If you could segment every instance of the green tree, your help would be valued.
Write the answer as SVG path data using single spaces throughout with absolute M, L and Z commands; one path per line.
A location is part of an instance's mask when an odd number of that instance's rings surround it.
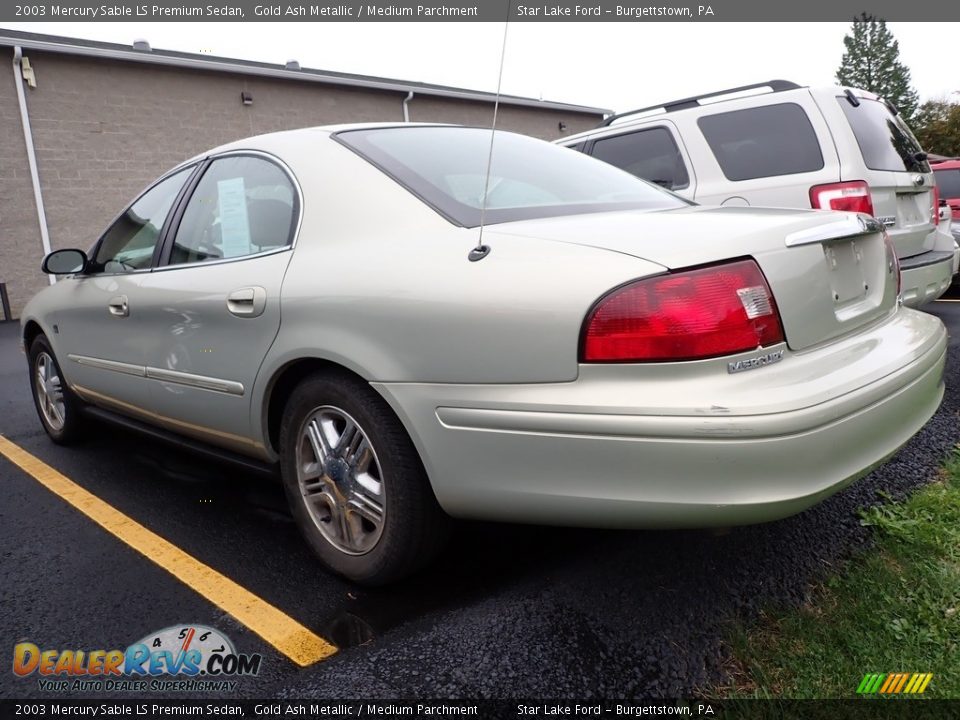
M 950 102 L 945 98 L 930 100 L 921 105 L 916 114 L 912 126 L 916 135 L 922 146 L 927 152 L 948 156 L 960 156 L 960 105 Z
M 845 51 L 836 78 L 841 85 L 867 90 L 887 99 L 896 106 L 908 123 L 913 119 L 919 102 L 918 96 L 911 83 L 910 70 L 899 60 L 899 46 L 883 20 L 863 12 L 859 17 L 854 19 L 850 32 L 844 38 Z

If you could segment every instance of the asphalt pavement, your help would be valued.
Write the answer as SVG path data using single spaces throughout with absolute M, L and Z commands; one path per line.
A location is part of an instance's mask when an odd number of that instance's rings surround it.
M 109 426 L 91 423 L 85 442 L 67 449 L 53 445 L 42 431 L 30 398 L 24 357 L 17 347 L 17 325 L 0 323 L 0 433 L 115 508 L 229 578 L 341 649 L 336 655 L 301 668 L 217 606 L 107 532 L 1 456 L 0 477 L 5 492 L 0 507 L 0 652 L 9 653 L 18 642 L 32 642 L 43 648 L 117 649 L 164 627 L 190 623 L 215 627 L 230 637 L 240 651 L 264 656 L 258 676 L 244 678 L 228 697 L 409 698 L 685 697 L 726 681 L 729 664 L 724 638 L 731 623 L 750 623 L 765 605 L 802 603 L 811 584 L 870 540 L 858 520 L 857 509 L 882 501 L 881 492 L 897 498 L 930 480 L 943 458 L 959 441 L 960 303 L 939 302 L 930 307 L 951 329 L 946 398 L 938 414 L 889 464 L 819 506 L 786 521 L 724 531 L 600 531 L 462 522 L 439 561 L 423 574 L 390 589 L 365 590 L 328 574 L 316 563 L 297 534 L 278 483 Z M 34 677 L 18 678 L 8 669 L 0 672 L 0 698 L 51 698 Z

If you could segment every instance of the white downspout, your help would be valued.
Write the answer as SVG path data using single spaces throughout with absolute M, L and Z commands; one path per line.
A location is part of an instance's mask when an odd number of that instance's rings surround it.
M 410 122 L 409 116 L 409 112 L 408 103 L 413 99 L 414 95 L 414 91 L 409 91 L 402 104 L 403 113 L 403 117 L 405 124 Z
M 21 46 L 15 46 L 12 66 L 25 142 L 37 213 L 44 255 L 51 253 L 51 249 L 47 224 L 45 213 L 31 128 L 23 85 L 23 81 L 21 69 L 22 51 Z M 50 284 L 54 284 L 56 280 L 55 275 L 48 275 Z

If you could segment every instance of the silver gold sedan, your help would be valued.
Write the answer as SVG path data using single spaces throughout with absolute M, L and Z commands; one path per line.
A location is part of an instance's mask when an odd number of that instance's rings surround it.
M 946 336 L 938 318 L 899 307 L 897 259 L 881 225 L 864 214 L 700 207 L 582 154 L 508 132 L 468 128 L 430 125 L 356 125 L 282 132 L 235 142 L 188 161 L 159 179 L 117 217 L 88 253 L 62 249 L 45 257 L 44 270 L 61 278 L 30 301 L 21 319 L 39 418 L 54 442 L 73 441 L 90 413 L 279 467 L 294 515 L 313 550 L 336 572 L 365 583 L 386 583 L 425 564 L 441 545 L 451 517 L 608 527 L 711 526 L 768 521 L 801 511 L 872 470 L 919 430 L 941 402 Z

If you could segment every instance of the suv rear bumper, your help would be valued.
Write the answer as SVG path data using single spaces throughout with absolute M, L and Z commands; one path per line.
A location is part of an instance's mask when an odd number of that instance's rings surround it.
M 950 286 L 953 276 L 957 251 L 933 251 L 900 260 L 903 304 L 912 307 L 919 307 L 942 296 Z

